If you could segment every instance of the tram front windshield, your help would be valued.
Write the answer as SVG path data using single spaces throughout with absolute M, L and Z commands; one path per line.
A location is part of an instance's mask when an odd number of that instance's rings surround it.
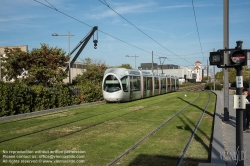
M 113 75 L 109 75 L 105 78 L 104 83 L 104 87 L 103 85 L 104 91 L 109 92 L 115 92 L 121 90 L 121 86 L 118 79 Z

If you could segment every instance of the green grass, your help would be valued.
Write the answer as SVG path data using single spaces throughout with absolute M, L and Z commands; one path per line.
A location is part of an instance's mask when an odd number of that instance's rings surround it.
M 5 132 L 0 132 L 0 142 L 12 138 L 16 138 L 11 140 L 0 143 L 0 156 L 4 150 L 8 151 L 13 150 L 28 150 L 35 151 L 39 150 L 52 151 L 59 150 L 63 151 L 68 150 L 85 151 L 84 165 L 106 165 L 123 153 L 129 148 L 152 131 L 198 96 L 199 92 L 177 92 L 136 101 L 124 103 L 104 104 L 84 107 L 60 112 L 61 113 L 5 123 L 0 123 L 0 130 Z M 144 142 L 137 148 L 119 162 L 120 165 L 135 165 L 139 164 L 144 165 L 147 163 L 172 163 L 176 164 L 205 106 L 208 96 L 207 92 L 201 92 L 200 99 L 196 101 L 190 106 Z M 212 129 L 213 117 L 215 101 L 215 95 L 211 93 L 212 100 L 194 139 L 184 161 L 187 165 L 196 163 L 200 161 L 208 161 L 210 150 L 209 148 Z M 187 97 L 183 96 L 186 93 Z M 34 132 L 34 134 L 28 134 Z
M 187 109 L 178 115 L 178 118 L 175 118 L 150 138 L 138 148 L 131 153 L 122 160 L 120 162 L 121 165 L 176 165 L 189 139 L 202 112 L 205 106 L 207 96 L 203 93 L 201 97 L 198 101 L 194 102 L 193 106 L 188 107 Z M 182 165 L 198 165 L 199 162 L 204 161 L 208 162 L 209 158 L 210 150 L 209 148 L 213 118 L 210 118 L 209 122 L 204 123 L 202 122 L 188 152 L 184 161 Z M 194 147 L 197 143 L 200 147 Z M 206 115 L 204 119 L 208 119 Z

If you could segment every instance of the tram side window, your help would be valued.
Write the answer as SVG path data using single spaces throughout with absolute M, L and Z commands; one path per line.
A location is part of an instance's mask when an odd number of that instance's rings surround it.
M 161 78 L 161 89 L 166 89 L 166 78 Z
M 143 80 L 144 90 L 148 89 L 147 88 L 147 77 L 143 77 Z
M 155 81 L 155 89 L 159 89 L 159 81 L 158 77 L 154 77 Z
M 121 80 L 123 91 L 128 91 L 128 79 L 127 81 L 128 77 L 126 76 L 125 76 L 121 78 Z
M 174 89 L 175 85 L 175 79 L 172 78 L 171 80 L 172 84 L 172 89 Z
M 170 78 L 167 78 L 168 86 L 168 90 L 170 90 Z
M 152 77 L 147 77 L 147 90 L 152 90 Z
M 130 76 L 130 87 L 131 91 L 140 91 L 141 87 L 140 86 L 140 76 Z
M 104 83 L 104 90 L 107 92 L 115 92 L 121 90 L 121 87 L 119 81 L 115 76 L 111 75 L 110 75 L 106 77 Z
M 141 81 L 140 76 L 136 76 L 136 90 L 139 91 L 141 90 Z
M 176 87 L 179 88 L 179 81 L 177 77 L 176 82 Z

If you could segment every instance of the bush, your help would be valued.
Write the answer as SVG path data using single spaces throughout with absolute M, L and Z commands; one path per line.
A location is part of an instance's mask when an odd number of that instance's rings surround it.
M 5 116 L 37 111 L 41 110 L 54 108 L 72 105 L 79 104 L 80 100 L 79 95 L 75 95 L 75 94 L 71 92 L 68 86 L 60 86 L 53 88 L 49 88 L 41 86 L 36 86 L 28 87 L 26 84 L 18 82 L 10 83 L 6 83 L 0 82 L 0 116 Z
M 205 89 L 208 90 L 213 90 L 214 88 L 214 83 L 208 83 L 206 84 L 205 85 Z M 223 87 L 223 85 L 216 83 L 215 86 L 215 90 L 221 90 Z
M 26 84 L 20 83 L 19 82 L 13 83 L 5 83 L 1 82 L 0 85 L 0 116 L 11 115 L 23 113 L 30 112 L 30 107 L 32 100 L 32 96 L 29 92 L 29 89 Z
M 88 81 L 87 81 L 84 83 L 78 84 L 79 88 L 80 86 L 81 92 L 81 101 L 82 103 L 89 102 L 93 102 L 103 100 L 103 96 L 101 88 L 101 83 L 98 83 L 94 84 Z
M 187 87 L 191 86 L 200 85 L 200 83 L 195 83 L 185 82 L 187 83 L 179 84 L 179 87 Z

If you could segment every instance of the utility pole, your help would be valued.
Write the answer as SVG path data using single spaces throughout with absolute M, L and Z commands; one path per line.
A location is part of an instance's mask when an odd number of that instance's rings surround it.
M 136 58 L 140 56 L 133 55 L 135 56 L 132 56 L 126 55 L 126 57 L 134 57 L 135 59 L 135 70 L 136 68 Z
M 162 73 L 163 75 L 163 70 L 162 66 L 164 62 L 167 57 L 159 57 L 160 61 L 160 62 Z M 161 59 L 163 59 L 163 62 L 161 64 Z
M 244 155 L 243 138 L 243 109 L 241 108 L 237 108 L 236 111 L 236 149 L 237 157 L 236 166 L 244 166 L 244 161 L 245 157 Z M 243 86 L 242 66 L 242 65 L 235 67 L 236 73 L 236 97 L 240 97 L 239 98 L 242 96 Z M 239 49 L 239 48 L 242 49 L 242 41 L 236 41 L 237 45 L 236 48 Z
M 207 82 L 209 82 L 209 70 L 208 59 L 207 62 Z
M 243 140 L 243 112 L 246 106 L 246 104 L 245 100 L 246 96 L 242 94 L 243 89 L 243 85 L 242 68 L 247 65 L 247 54 L 250 50 L 246 49 L 242 49 L 242 45 L 243 41 L 237 41 L 237 46 L 233 49 L 226 48 L 224 49 L 219 50 L 216 52 L 210 52 L 210 57 L 209 57 L 211 66 L 212 65 L 217 65 L 218 68 L 222 68 L 226 69 L 231 68 L 235 68 L 236 72 L 236 95 L 234 95 L 234 109 L 236 109 L 236 152 L 235 150 L 236 158 L 236 166 L 244 166 L 245 152 L 244 153 Z M 228 64 L 224 64 L 223 58 L 224 52 L 229 52 L 230 50 L 230 61 L 228 61 Z
M 224 92 L 224 121 L 229 121 L 229 110 L 228 112 L 229 104 L 229 88 L 228 73 L 228 69 L 226 68 L 224 68 L 224 82 L 223 86 Z M 224 21 L 223 26 L 224 30 L 223 31 L 224 36 L 224 48 L 229 48 L 229 38 L 228 40 L 229 32 L 229 0 L 224 0 L 224 15 L 223 19 Z M 224 64 L 228 65 L 229 60 L 228 57 L 228 51 L 225 51 L 224 54 Z
M 214 74 L 213 72 L 214 78 L 213 77 L 214 84 L 214 92 L 215 90 L 215 66 L 213 66 L 213 70 Z M 213 52 L 215 52 L 215 49 L 213 47 Z
M 70 44 L 70 37 L 74 36 L 76 35 L 71 35 L 69 31 L 68 34 L 58 35 L 60 34 L 54 33 L 53 32 L 52 36 L 67 36 L 68 38 L 68 51 L 69 59 L 70 57 L 68 67 L 69 69 L 69 84 L 73 83 L 72 82 L 71 75 L 71 68 L 72 66 L 70 64 L 71 64 L 71 60 L 70 60 L 71 59 Z
M 154 71 L 154 67 L 153 62 L 154 64 L 153 59 L 153 50 L 152 52 L 152 74 Z

